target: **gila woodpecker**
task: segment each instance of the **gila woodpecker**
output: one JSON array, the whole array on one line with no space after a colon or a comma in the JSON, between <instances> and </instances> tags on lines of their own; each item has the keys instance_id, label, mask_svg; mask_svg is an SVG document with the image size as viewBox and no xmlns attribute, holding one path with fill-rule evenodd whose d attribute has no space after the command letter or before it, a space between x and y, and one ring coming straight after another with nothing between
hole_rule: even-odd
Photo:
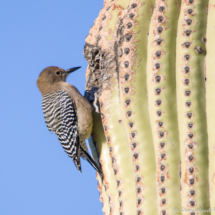
<instances>
[{"instance_id":1,"label":"gila woodpecker","mask_svg":"<svg viewBox=\"0 0 215 215\"><path fill-rule=\"evenodd\" d=\"M89 154L85 141L85 139L91 135L93 122L92 113L92 108L90 104L85 97L82 96L76 88L72 85L66 82L66 79L69 74L80 68L81 67L77 67L66 70L60 69L62 68L52 66L44 69L40 74L37 81L37 85L42 95L42 105L45 121L49 131L54 132L57 136L63 148L70 158L72 158L77 169L81 172L81 168L80 157L86 159L96 170L100 175L103 178L102 170L97 163L93 160Z\"/></svg>"}]
</instances>

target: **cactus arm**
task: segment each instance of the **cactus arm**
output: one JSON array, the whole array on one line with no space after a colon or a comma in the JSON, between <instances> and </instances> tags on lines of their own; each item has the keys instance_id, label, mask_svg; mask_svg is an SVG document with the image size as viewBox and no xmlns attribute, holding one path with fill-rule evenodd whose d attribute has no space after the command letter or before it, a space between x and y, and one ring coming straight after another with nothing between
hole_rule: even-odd
<instances>
[{"instance_id":1,"label":"cactus arm","mask_svg":"<svg viewBox=\"0 0 215 215\"><path fill-rule=\"evenodd\" d=\"M177 65L176 75L177 95L178 116L180 139L181 154L182 188L182 207L191 209L195 211L199 209L205 210L209 210L209 196L208 173L208 143L206 119L204 68L205 46L202 40L206 33L206 20L207 16L206 7L208 1L194 0L184 0L182 3L181 11L178 24L177 47L176 51L177 55L176 59ZM185 210L182 214L188 214ZM206 214L200 212L199 214Z\"/></svg>"},{"instance_id":2,"label":"cactus arm","mask_svg":"<svg viewBox=\"0 0 215 215\"><path fill-rule=\"evenodd\" d=\"M213 0L209 0L208 12L208 16L207 33L206 38L203 39L204 42L206 42L207 53L206 60L206 75L207 79L206 84L206 94L207 120L208 130L209 162L209 176L210 192L211 214L215 215L215 209L214 211L215 205L215 145L214 141L215 121L215 113L214 109L215 99L215 93L214 95L215 89L215 66L214 62L215 50L215 45L214 41L215 33L215 1ZM206 40L207 37L207 42Z\"/></svg>"},{"instance_id":3,"label":"cactus arm","mask_svg":"<svg viewBox=\"0 0 215 215\"><path fill-rule=\"evenodd\" d=\"M177 26L175 20L177 20L179 15L179 3L174 0L167 0L165 1L157 0L155 8L151 19L148 44L147 63L147 73L148 95L150 115L156 158L157 168L157 190L159 214L173 214L175 207L179 209L178 215L181 210L180 187L180 180L179 176L180 172L180 149L179 136L177 123L177 113L175 83L175 64L176 34Z\"/></svg>"}]
</instances>

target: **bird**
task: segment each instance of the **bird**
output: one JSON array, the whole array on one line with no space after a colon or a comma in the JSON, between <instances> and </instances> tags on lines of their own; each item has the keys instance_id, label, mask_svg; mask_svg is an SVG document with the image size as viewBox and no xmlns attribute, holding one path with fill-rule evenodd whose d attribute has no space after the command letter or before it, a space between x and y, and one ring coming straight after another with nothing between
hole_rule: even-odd
<instances>
[{"instance_id":1,"label":"bird","mask_svg":"<svg viewBox=\"0 0 215 215\"><path fill-rule=\"evenodd\" d=\"M42 105L43 113L48 130L55 133L64 150L67 154L73 161L79 172L82 172L81 166L80 157L88 161L100 175L103 180L103 174L100 166L93 160L88 151L85 141L91 135L92 131L93 121L92 112L92 108L90 104L86 98L82 96L76 87L66 82L68 75L82 67L75 67L65 70L61 68L54 66L44 68L37 79L37 84L38 88L42 95Z\"/></svg>"}]
</instances>

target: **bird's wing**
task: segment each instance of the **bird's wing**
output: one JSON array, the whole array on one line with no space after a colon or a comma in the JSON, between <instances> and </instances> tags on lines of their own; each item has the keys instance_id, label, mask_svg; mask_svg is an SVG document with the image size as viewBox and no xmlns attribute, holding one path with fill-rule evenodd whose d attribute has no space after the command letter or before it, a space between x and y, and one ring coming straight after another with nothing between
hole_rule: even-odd
<instances>
[{"instance_id":1,"label":"bird's wing","mask_svg":"<svg viewBox=\"0 0 215 215\"><path fill-rule=\"evenodd\" d=\"M81 171L79 149L80 146L79 141L78 128L76 110L74 101L70 97L66 91L59 91L55 93L50 93L46 94L43 98L42 104L44 116L48 129L56 134L61 144L65 151L73 160L75 164L79 171Z\"/></svg>"}]
</instances>

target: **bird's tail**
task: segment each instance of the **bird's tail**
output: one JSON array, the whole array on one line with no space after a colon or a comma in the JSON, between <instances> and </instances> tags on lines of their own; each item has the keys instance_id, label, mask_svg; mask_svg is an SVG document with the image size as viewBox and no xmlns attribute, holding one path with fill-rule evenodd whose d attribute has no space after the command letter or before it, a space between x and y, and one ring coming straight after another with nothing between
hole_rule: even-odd
<instances>
[{"instance_id":1,"label":"bird's tail","mask_svg":"<svg viewBox=\"0 0 215 215\"><path fill-rule=\"evenodd\" d=\"M103 182L104 175L103 177L103 174L102 169L100 167L92 158L81 146L81 157L87 160L92 166L99 174Z\"/></svg>"},{"instance_id":2,"label":"bird's tail","mask_svg":"<svg viewBox=\"0 0 215 215\"><path fill-rule=\"evenodd\" d=\"M79 156L79 160L77 156L73 158L74 163L79 172L82 172L81 167L80 158Z\"/></svg>"}]
</instances>

